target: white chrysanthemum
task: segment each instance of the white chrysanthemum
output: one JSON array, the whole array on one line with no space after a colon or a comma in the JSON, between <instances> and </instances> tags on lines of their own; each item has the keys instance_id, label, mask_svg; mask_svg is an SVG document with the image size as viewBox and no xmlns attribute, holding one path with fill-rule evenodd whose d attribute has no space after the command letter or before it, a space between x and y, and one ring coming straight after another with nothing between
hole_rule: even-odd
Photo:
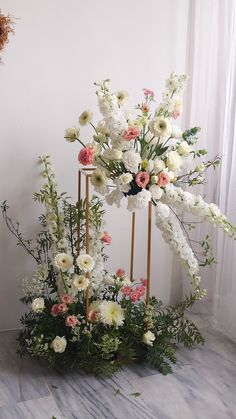
<instances>
[{"instance_id":1,"label":"white chrysanthemum","mask_svg":"<svg viewBox=\"0 0 236 419\"><path fill-rule=\"evenodd\" d=\"M149 126L150 130L155 136L160 137L167 137L171 135L171 126L169 121L167 118L159 117L155 117L154 119L150 121Z\"/></svg>"},{"instance_id":2,"label":"white chrysanthemum","mask_svg":"<svg viewBox=\"0 0 236 419\"><path fill-rule=\"evenodd\" d=\"M164 161L158 158L157 157L154 161L154 172L157 173L158 173L162 171L166 168Z\"/></svg>"},{"instance_id":3,"label":"white chrysanthemum","mask_svg":"<svg viewBox=\"0 0 236 419\"><path fill-rule=\"evenodd\" d=\"M91 122L93 115L91 111L87 110L85 111L80 115L79 120L80 125L82 126L86 125L86 124Z\"/></svg>"},{"instance_id":4,"label":"white chrysanthemum","mask_svg":"<svg viewBox=\"0 0 236 419\"><path fill-rule=\"evenodd\" d=\"M150 193L151 192L153 199L158 200L162 197L163 193L163 189L161 188L157 185L152 185L149 189Z\"/></svg>"},{"instance_id":5,"label":"white chrysanthemum","mask_svg":"<svg viewBox=\"0 0 236 419\"><path fill-rule=\"evenodd\" d=\"M170 151L167 156L167 160L166 163L169 169L175 172L175 171L179 170L183 162L183 161L178 152L176 151Z\"/></svg>"},{"instance_id":6,"label":"white chrysanthemum","mask_svg":"<svg viewBox=\"0 0 236 419\"><path fill-rule=\"evenodd\" d=\"M153 343L155 339L155 335L149 330L143 335L143 342L146 344L150 346L153 346Z\"/></svg>"},{"instance_id":7,"label":"white chrysanthemum","mask_svg":"<svg viewBox=\"0 0 236 419\"><path fill-rule=\"evenodd\" d=\"M105 158L109 160L118 160L122 159L122 150L114 148L110 148L112 149L108 149L104 151L103 156Z\"/></svg>"},{"instance_id":8,"label":"white chrysanthemum","mask_svg":"<svg viewBox=\"0 0 236 419\"><path fill-rule=\"evenodd\" d=\"M79 268L86 273L86 272L90 272L93 270L94 266L94 261L92 257L88 254L80 254L76 260L76 262Z\"/></svg>"},{"instance_id":9,"label":"white chrysanthemum","mask_svg":"<svg viewBox=\"0 0 236 419\"><path fill-rule=\"evenodd\" d=\"M73 265L73 259L72 255L71 255L67 253L58 253L55 257L55 266L63 272L65 272L69 270Z\"/></svg>"},{"instance_id":10,"label":"white chrysanthemum","mask_svg":"<svg viewBox=\"0 0 236 419\"><path fill-rule=\"evenodd\" d=\"M105 199L108 205L112 205L114 204L119 208L121 204L120 202L123 197L123 193L120 192L119 189L114 189L113 191L105 196Z\"/></svg>"},{"instance_id":11,"label":"white chrysanthemum","mask_svg":"<svg viewBox=\"0 0 236 419\"><path fill-rule=\"evenodd\" d=\"M101 321L106 325L113 326L111 325L118 326L122 326L125 318L124 312L122 308L119 304L119 303L112 301L103 301L101 305L100 306L100 311Z\"/></svg>"},{"instance_id":12,"label":"white chrysanthemum","mask_svg":"<svg viewBox=\"0 0 236 419\"><path fill-rule=\"evenodd\" d=\"M102 170L99 168L97 168L92 174L90 179L91 181L91 183L94 187L96 191L102 194L105 194L107 190L107 182L108 180L104 170Z\"/></svg>"},{"instance_id":13,"label":"white chrysanthemum","mask_svg":"<svg viewBox=\"0 0 236 419\"><path fill-rule=\"evenodd\" d=\"M123 153L123 162L126 169L127 170L133 173L137 173L139 169L139 165L141 162L141 158L139 153L137 153L133 150L130 150Z\"/></svg>"},{"instance_id":14,"label":"white chrysanthemum","mask_svg":"<svg viewBox=\"0 0 236 419\"><path fill-rule=\"evenodd\" d=\"M182 141L179 145L177 150L180 155L185 157L189 155L192 150L191 146L185 141Z\"/></svg>"},{"instance_id":15,"label":"white chrysanthemum","mask_svg":"<svg viewBox=\"0 0 236 419\"><path fill-rule=\"evenodd\" d=\"M36 313L41 313L44 309L45 308L44 299L41 297L34 299L31 305L32 311Z\"/></svg>"},{"instance_id":16,"label":"white chrysanthemum","mask_svg":"<svg viewBox=\"0 0 236 419\"><path fill-rule=\"evenodd\" d=\"M88 278L84 275L80 275L74 274L72 278L72 286L78 291L82 291L86 290L89 284L89 278Z\"/></svg>"},{"instance_id":17,"label":"white chrysanthemum","mask_svg":"<svg viewBox=\"0 0 236 419\"><path fill-rule=\"evenodd\" d=\"M143 188L142 191L135 195L128 196L128 204L127 209L132 212L137 209L141 209L146 208L148 204L151 200L152 196L151 192Z\"/></svg>"},{"instance_id":18,"label":"white chrysanthemum","mask_svg":"<svg viewBox=\"0 0 236 419\"><path fill-rule=\"evenodd\" d=\"M119 105L123 105L127 103L128 101L128 94L127 92L122 90L123 91L117 91L115 94L117 98L117 100L119 104Z\"/></svg>"},{"instance_id":19,"label":"white chrysanthemum","mask_svg":"<svg viewBox=\"0 0 236 419\"><path fill-rule=\"evenodd\" d=\"M65 350L67 345L67 341L66 341L65 337L56 336L54 340L52 341L51 346L54 351L55 352L59 353L63 353Z\"/></svg>"}]
</instances>

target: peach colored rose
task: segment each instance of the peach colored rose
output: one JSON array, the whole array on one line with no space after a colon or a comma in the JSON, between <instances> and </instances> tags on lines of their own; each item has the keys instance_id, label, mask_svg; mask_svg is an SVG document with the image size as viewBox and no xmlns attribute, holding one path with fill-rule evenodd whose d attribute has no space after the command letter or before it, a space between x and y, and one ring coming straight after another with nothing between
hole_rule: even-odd
<instances>
[{"instance_id":1,"label":"peach colored rose","mask_svg":"<svg viewBox=\"0 0 236 419\"><path fill-rule=\"evenodd\" d=\"M62 303L69 304L73 303L73 297L69 296L71 295L66 294L62 294L61 296L60 294L60 302Z\"/></svg>"},{"instance_id":2,"label":"peach colored rose","mask_svg":"<svg viewBox=\"0 0 236 419\"><path fill-rule=\"evenodd\" d=\"M66 326L74 328L79 322L79 321L76 316L72 315L70 315L66 318L66 321L65 322Z\"/></svg>"},{"instance_id":3,"label":"peach colored rose","mask_svg":"<svg viewBox=\"0 0 236 419\"><path fill-rule=\"evenodd\" d=\"M66 313L68 310L68 308L66 304L65 303L62 303L58 304L58 313Z\"/></svg>"},{"instance_id":4,"label":"peach colored rose","mask_svg":"<svg viewBox=\"0 0 236 419\"><path fill-rule=\"evenodd\" d=\"M170 182L170 178L168 174L163 172L161 172L158 176L158 183L157 183L159 187L163 187L169 184Z\"/></svg>"},{"instance_id":5,"label":"peach colored rose","mask_svg":"<svg viewBox=\"0 0 236 419\"><path fill-rule=\"evenodd\" d=\"M58 308L58 304L54 304L51 308L51 314L54 318L55 317L59 314Z\"/></svg>"},{"instance_id":6,"label":"peach colored rose","mask_svg":"<svg viewBox=\"0 0 236 419\"><path fill-rule=\"evenodd\" d=\"M116 276L121 278L125 276L125 270L121 268L118 268L116 272Z\"/></svg>"},{"instance_id":7,"label":"peach colored rose","mask_svg":"<svg viewBox=\"0 0 236 419\"><path fill-rule=\"evenodd\" d=\"M105 231L101 239L101 241L102 241L106 244L108 245L111 244L112 239L108 232Z\"/></svg>"},{"instance_id":8,"label":"peach colored rose","mask_svg":"<svg viewBox=\"0 0 236 419\"><path fill-rule=\"evenodd\" d=\"M136 138L140 135L140 131L136 128L132 127L130 127L126 130L125 131L123 137L125 140L130 141Z\"/></svg>"},{"instance_id":9,"label":"peach colored rose","mask_svg":"<svg viewBox=\"0 0 236 419\"><path fill-rule=\"evenodd\" d=\"M85 147L81 149L78 155L78 159L81 164L87 166L85 165L89 165L93 164L94 158L94 148L92 147Z\"/></svg>"},{"instance_id":10,"label":"peach colored rose","mask_svg":"<svg viewBox=\"0 0 236 419\"><path fill-rule=\"evenodd\" d=\"M144 188L146 187L149 181L150 175L149 177L149 173L144 171L145 172L140 172L136 174L135 179L136 182L139 187Z\"/></svg>"}]
</instances>

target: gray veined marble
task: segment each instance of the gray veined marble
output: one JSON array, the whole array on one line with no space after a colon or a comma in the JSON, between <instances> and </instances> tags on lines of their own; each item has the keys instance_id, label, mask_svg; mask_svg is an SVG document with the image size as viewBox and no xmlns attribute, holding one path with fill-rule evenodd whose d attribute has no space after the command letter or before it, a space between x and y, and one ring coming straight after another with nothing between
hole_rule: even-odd
<instances>
[{"instance_id":1,"label":"gray veined marble","mask_svg":"<svg viewBox=\"0 0 236 419\"><path fill-rule=\"evenodd\" d=\"M150 368L136 365L125 369L110 379L95 378L94 376L73 371L66 374L60 371L50 370L29 358L20 359L16 353L16 332L0 332L0 419L50 419L54 416L58 419L165 419L236 419L236 344L228 339L221 333L214 330L202 318L200 323L206 342L205 346L190 351L181 347L177 354L178 362L174 369L174 373L166 376L162 375ZM142 394L137 397L131 394L137 392Z\"/></svg>"}]
</instances>

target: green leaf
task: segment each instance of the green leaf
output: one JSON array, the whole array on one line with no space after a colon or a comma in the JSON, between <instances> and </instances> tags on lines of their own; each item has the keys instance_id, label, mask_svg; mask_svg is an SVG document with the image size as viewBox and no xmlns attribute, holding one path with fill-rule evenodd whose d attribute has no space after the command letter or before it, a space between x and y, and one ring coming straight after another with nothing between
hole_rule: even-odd
<instances>
[{"instance_id":1,"label":"green leaf","mask_svg":"<svg viewBox=\"0 0 236 419\"><path fill-rule=\"evenodd\" d=\"M133 392L135 393L131 393L130 396L137 397L141 396L142 393L138 392Z\"/></svg>"}]
</instances>

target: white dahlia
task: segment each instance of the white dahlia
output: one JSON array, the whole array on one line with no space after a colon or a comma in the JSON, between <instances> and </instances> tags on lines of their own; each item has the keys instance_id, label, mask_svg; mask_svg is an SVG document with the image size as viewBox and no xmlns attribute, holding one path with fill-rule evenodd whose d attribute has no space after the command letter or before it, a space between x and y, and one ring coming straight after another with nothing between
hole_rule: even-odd
<instances>
[{"instance_id":1,"label":"white dahlia","mask_svg":"<svg viewBox=\"0 0 236 419\"><path fill-rule=\"evenodd\" d=\"M73 265L73 259L72 255L71 255L67 253L58 253L55 257L54 262L56 267L62 271L63 272L65 272L69 270Z\"/></svg>"},{"instance_id":2,"label":"white dahlia","mask_svg":"<svg viewBox=\"0 0 236 419\"><path fill-rule=\"evenodd\" d=\"M34 299L31 305L32 311L36 313L41 313L44 309L45 308L44 299L41 297Z\"/></svg>"},{"instance_id":3,"label":"white dahlia","mask_svg":"<svg viewBox=\"0 0 236 419\"><path fill-rule=\"evenodd\" d=\"M92 257L88 254L80 254L76 260L77 264L80 269L86 273L86 272L90 272L93 270L94 266L94 261Z\"/></svg>"},{"instance_id":4,"label":"white dahlia","mask_svg":"<svg viewBox=\"0 0 236 419\"><path fill-rule=\"evenodd\" d=\"M63 353L65 350L67 345L67 341L66 341L65 337L56 336L54 340L52 341L51 346L54 351L55 352L59 353Z\"/></svg>"},{"instance_id":5,"label":"white dahlia","mask_svg":"<svg viewBox=\"0 0 236 419\"><path fill-rule=\"evenodd\" d=\"M155 335L149 330L143 335L143 342L146 344L150 346L153 346L153 343L155 339Z\"/></svg>"},{"instance_id":6,"label":"white dahlia","mask_svg":"<svg viewBox=\"0 0 236 419\"><path fill-rule=\"evenodd\" d=\"M122 326L125 318L123 309L121 307L118 302L110 301L103 301L101 305L100 306L100 313L101 321L106 325L113 326L111 325L118 326Z\"/></svg>"}]
</instances>

